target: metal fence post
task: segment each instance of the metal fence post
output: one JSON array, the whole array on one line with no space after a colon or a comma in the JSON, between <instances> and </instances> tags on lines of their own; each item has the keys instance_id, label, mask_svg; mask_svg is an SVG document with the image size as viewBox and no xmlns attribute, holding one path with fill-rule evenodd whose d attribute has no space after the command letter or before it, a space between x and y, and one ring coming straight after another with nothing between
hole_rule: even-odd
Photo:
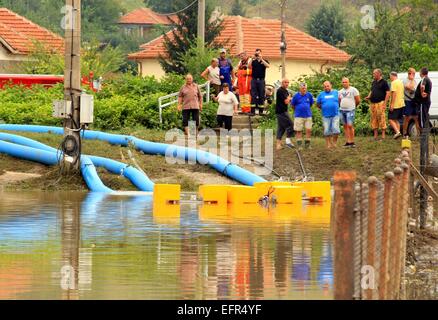
<instances>
[{"instance_id":1,"label":"metal fence post","mask_svg":"<svg viewBox=\"0 0 438 320\"><path fill-rule=\"evenodd\" d=\"M356 172L336 172L334 176L335 201L334 222L334 298L338 300L348 300L353 299L354 291L354 260L354 230L355 186Z\"/></svg>"}]
</instances>

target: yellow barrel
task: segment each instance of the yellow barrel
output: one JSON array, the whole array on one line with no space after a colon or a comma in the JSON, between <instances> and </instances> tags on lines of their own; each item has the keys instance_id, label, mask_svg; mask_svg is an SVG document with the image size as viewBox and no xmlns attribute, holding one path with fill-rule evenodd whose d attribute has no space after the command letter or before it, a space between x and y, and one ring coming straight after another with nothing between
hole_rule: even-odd
<instances>
[{"instance_id":1,"label":"yellow barrel","mask_svg":"<svg viewBox=\"0 0 438 320\"><path fill-rule=\"evenodd\" d=\"M237 204L253 203L257 203L258 202L260 197L259 196L256 188L255 187L247 186L229 186L227 192L228 203Z\"/></svg>"},{"instance_id":2,"label":"yellow barrel","mask_svg":"<svg viewBox=\"0 0 438 320\"><path fill-rule=\"evenodd\" d=\"M181 186L176 184L155 184L154 188L153 199L154 204L164 204L162 205L176 204L180 202L180 200Z\"/></svg>"},{"instance_id":3,"label":"yellow barrel","mask_svg":"<svg viewBox=\"0 0 438 320\"><path fill-rule=\"evenodd\" d=\"M223 205L224 203L226 206L228 199L228 190L229 186L225 185L203 185L199 187L198 195L202 198L202 199L204 203L219 204Z\"/></svg>"},{"instance_id":4,"label":"yellow barrel","mask_svg":"<svg viewBox=\"0 0 438 320\"><path fill-rule=\"evenodd\" d=\"M331 201L331 185L329 181L315 181L313 182L297 182L293 183L294 186L298 186L302 187L306 198L315 199L319 199L323 201Z\"/></svg>"},{"instance_id":5,"label":"yellow barrel","mask_svg":"<svg viewBox=\"0 0 438 320\"><path fill-rule=\"evenodd\" d=\"M274 203L281 204L300 204L302 201L302 196L303 188L300 186L273 186L271 195L271 199Z\"/></svg>"}]
</instances>

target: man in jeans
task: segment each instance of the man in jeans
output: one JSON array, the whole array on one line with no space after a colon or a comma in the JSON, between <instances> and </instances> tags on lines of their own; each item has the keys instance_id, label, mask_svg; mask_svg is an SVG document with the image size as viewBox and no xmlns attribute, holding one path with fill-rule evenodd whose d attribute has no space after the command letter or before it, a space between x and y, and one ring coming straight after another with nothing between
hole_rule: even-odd
<instances>
[{"instance_id":1,"label":"man in jeans","mask_svg":"<svg viewBox=\"0 0 438 320\"><path fill-rule=\"evenodd\" d=\"M293 124L288 111L288 107L291 101L291 96L288 90L289 84L289 79L283 79L281 87L277 90L276 111L278 128L277 129L277 150L282 150L282 138L285 132L287 133L286 143L289 147L293 147L291 140L292 135L293 137Z\"/></svg>"},{"instance_id":2,"label":"man in jeans","mask_svg":"<svg viewBox=\"0 0 438 320\"><path fill-rule=\"evenodd\" d=\"M354 137L355 133L354 129L355 111L361 100L359 91L354 87L350 86L350 82L348 78L344 77L342 80L342 84L343 88L339 92L339 98L341 118L344 125L344 129L346 138L346 143L343 147L350 147L355 148L356 146L354 141Z\"/></svg>"},{"instance_id":3,"label":"man in jeans","mask_svg":"<svg viewBox=\"0 0 438 320\"><path fill-rule=\"evenodd\" d=\"M292 103L292 107L295 111L294 116L294 128L296 133L297 145L299 147L301 147L303 143L302 138L303 134L302 131L305 130L306 136L304 143L305 148L310 148L310 141L313 123L312 120L312 114L311 107L314 103L314 99L312 95L307 91L307 87L306 83L300 83L300 91L293 96Z\"/></svg>"},{"instance_id":4,"label":"man in jeans","mask_svg":"<svg viewBox=\"0 0 438 320\"><path fill-rule=\"evenodd\" d=\"M382 133L382 139L385 139L385 132L387 128L386 121L386 108L390 95L390 88L387 81L383 79L382 75L382 71L379 69L375 69L373 72L374 82L373 80L371 91L365 100L370 101L371 121L371 126L374 132L374 137L375 141L378 141L378 130L381 129Z\"/></svg>"},{"instance_id":5,"label":"man in jeans","mask_svg":"<svg viewBox=\"0 0 438 320\"><path fill-rule=\"evenodd\" d=\"M255 54L252 60L251 65L252 74L251 87L251 93L252 103L251 112L253 115L258 108L260 114L262 114L265 101L266 91L265 81L266 73L266 69L270 67L269 61L263 58L261 49L256 49Z\"/></svg>"},{"instance_id":6,"label":"man in jeans","mask_svg":"<svg viewBox=\"0 0 438 320\"><path fill-rule=\"evenodd\" d=\"M420 76L422 80L420 82L417 87L415 94L415 99L418 104L419 110L420 127L422 129L428 126L429 120L429 111L431 104L431 97L432 83L428 75L428 69L423 67L420 71Z\"/></svg>"},{"instance_id":7,"label":"man in jeans","mask_svg":"<svg viewBox=\"0 0 438 320\"><path fill-rule=\"evenodd\" d=\"M324 84L324 91L320 93L317 99L317 106L321 109L322 113L324 130L324 135L326 139L326 144L328 149L336 148L337 144L338 137L340 133L339 122L339 95L338 91L332 89L332 84L327 80Z\"/></svg>"}]
</instances>

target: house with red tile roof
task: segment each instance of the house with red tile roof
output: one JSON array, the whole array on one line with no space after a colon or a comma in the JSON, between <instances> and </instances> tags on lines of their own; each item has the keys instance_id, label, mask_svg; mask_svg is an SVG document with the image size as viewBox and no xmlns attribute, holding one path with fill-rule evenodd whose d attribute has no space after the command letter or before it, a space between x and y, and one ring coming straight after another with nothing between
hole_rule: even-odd
<instances>
[{"instance_id":1,"label":"house with red tile roof","mask_svg":"<svg viewBox=\"0 0 438 320\"><path fill-rule=\"evenodd\" d=\"M141 37L146 38L151 34L151 30L158 26L171 26L173 21L177 19L175 15L170 16L157 13L152 10L148 8L140 8L128 13L120 18L118 24L124 29L126 34L129 35L136 34Z\"/></svg>"},{"instance_id":2,"label":"house with red tile roof","mask_svg":"<svg viewBox=\"0 0 438 320\"><path fill-rule=\"evenodd\" d=\"M15 13L6 8L0 8L0 72L7 72L13 69L14 65L18 64L23 61L28 60L29 56L35 48L36 43L40 43L42 45L50 52L63 52L64 48L64 39L61 37Z\"/></svg>"},{"instance_id":3,"label":"house with red tile roof","mask_svg":"<svg viewBox=\"0 0 438 320\"><path fill-rule=\"evenodd\" d=\"M222 43L227 43L226 47L232 57L236 57L240 52L245 51L250 55L254 54L255 49L260 48L264 57L272 64L267 73L267 83L273 83L281 78L281 56L280 47L281 21L273 19L247 18L239 16L224 16L223 21L224 28L215 41ZM286 56L286 73L289 78L295 79L302 75L314 73L316 71L323 71L331 67L345 65L351 57L347 53L287 24L286 26L286 38L288 46ZM164 74L158 59L160 55L165 56L164 37L161 36L139 47L140 51L129 55L128 58L138 63L140 74L145 75L154 75L161 78ZM166 35L171 36L173 32L169 31Z\"/></svg>"}]
</instances>

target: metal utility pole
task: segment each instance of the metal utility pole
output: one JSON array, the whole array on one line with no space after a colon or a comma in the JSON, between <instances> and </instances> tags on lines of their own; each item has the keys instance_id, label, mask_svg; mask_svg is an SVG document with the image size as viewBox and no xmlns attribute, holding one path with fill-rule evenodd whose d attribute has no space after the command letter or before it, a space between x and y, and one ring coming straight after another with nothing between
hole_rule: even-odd
<instances>
[{"instance_id":1,"label":"metal utility pole","mask_svg":"<svg viewBox=\"0 0 438 320\"><path fill-rule=\"evenodd\" d=\"M80 56L81 46L81 0L66 0L65 35L65 63L64 86L64 97L66 101L70 101L72 109L71 117L64 120L64 125L65 147L66 151L71 150L73 160L66 162L71 164L66 167L70 170L75 169L79 169L80 165L80 98L82 90L81 87L81 60ZM71 139L67 139L69 135Z\"/></svg>"},{"instance_id":2,"label":"metal utility pole","mask_svg":"<svg viewBox=\"0 0 438 320\"><path fill-rule=\"evenodd\" d=\"M280 46L282 65L282 78L283 80L286 76L286 52L287 48L286 37L286 32L285 28L286 20L286 14L287 0L281 0L280 7L281 5L281 41Z\"/></svg>"},{"instance_id":3,"label":"metal utility pole","mask_svg":"<svg viewBox=\"0 0 438 320\"><path fill-rule=\"evenodd\" d=\"M198 0L198 31L197 29L198 44L200 48L204 48L205 42L205 30L206 16L206 4L205 0Z\"/></svg>"},{"instance_id":4,"label":"metal utility pole","mask_svg":"<svg viewBox=\"0 0 438 320\"><path fill-rule=\"evenodd\" d=\"M430 130L429 119L428 116L425 122L425 126L422 130L420 136L420 171L421 175L425 176L426 167L429 161L429 140ZM420 228L424 230L426 226L427 214L427 204L429 195L426 189L422 185L420 188Z\"/></svg>"}]
</instances>

